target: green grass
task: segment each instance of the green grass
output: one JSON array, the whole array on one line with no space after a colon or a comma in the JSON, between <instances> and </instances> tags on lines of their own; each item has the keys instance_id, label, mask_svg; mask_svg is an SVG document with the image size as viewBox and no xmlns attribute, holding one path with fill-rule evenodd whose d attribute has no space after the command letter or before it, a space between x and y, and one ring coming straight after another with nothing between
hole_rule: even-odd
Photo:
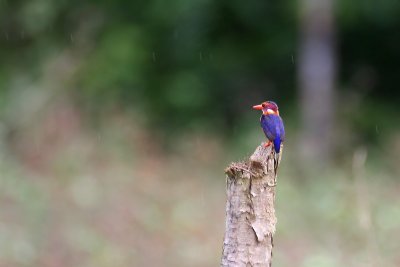
<instances>
[{"instance_id":1,"label":"green grass","mask_svg":"<svg viewBox=\"0 0 400 267\"><path fill-rule=\"evenodd\" d=\"M17 136L13 142L23 145L2 154L0 185L0 266L215 266L219 265L225 221L225 178L223 170L229 163L251 154L263 137L258 131L238 133L234 143L229 144L220 137L198 132L183 133L169 150L165 150L151 133L139 125L132 124L130 118L116 114L106 118L96 131L87 129L79 118L68 118L77 121L72 130L67 127L62 131L50 132L45 125L51 116L58 116L56 112L51 112L33 126ZM353 151L348 152L349 163L329 166L323 172L307 174L300 169L312 168L299 161L293 140L287 142L278 179L276 206L278 220L274 251L274 267L299 266L304 267L323 266L398 266L400 259L398 254L400 230L400 200L398 196L400 182L395 179L399 169L390 157L399 155L394 148L388 156L372 150L365 161L352 168ZM61 127L59 119L50 120L55 128ZM398 142L394 137L391 142Z\"/></svg>"}]
</instances>

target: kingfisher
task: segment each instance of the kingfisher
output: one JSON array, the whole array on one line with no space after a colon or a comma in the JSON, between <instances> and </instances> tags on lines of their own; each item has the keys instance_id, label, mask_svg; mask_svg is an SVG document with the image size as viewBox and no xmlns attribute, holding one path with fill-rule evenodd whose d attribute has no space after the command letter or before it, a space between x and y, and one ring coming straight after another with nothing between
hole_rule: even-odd
<instances>
[{"instance_id":1,"label":"kingfisher","mask_svg":"<svg viewBox=\"0 0 400 267\"><path fill-rule=\"evenodd\" d=\"M268 142L264 145L267 147L273 143L273 145L276 155L280 153L281 149L281 144L285 138L285 132L284 128L283 121L280 117L278 107L276 103L272 101L266 101L259 105L253 106L253 109L260 110L263 112L260 118L260 123L263 130L268 140Z\"/></svg>"}]
</instances>

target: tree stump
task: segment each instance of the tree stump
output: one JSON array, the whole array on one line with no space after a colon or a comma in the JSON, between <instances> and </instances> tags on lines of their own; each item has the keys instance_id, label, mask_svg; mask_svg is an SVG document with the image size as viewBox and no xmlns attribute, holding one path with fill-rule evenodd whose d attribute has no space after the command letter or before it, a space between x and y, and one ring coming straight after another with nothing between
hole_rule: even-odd
<instances>
[{"instance_id":1,"label":"tree stump","mask_svg":"<svg viewBox=\"0 0 400 267\"><path fill-rule=\"evenodd\" d=\"M276 183L276 173L280 158L275 158L283 153L276 154L272 147L273 146L265 147L261 145L255 151L251 157L246 161L233 163L225 170L227 186L226 219L226 227L224 239L221 266L226 267L239 267L244 266L261 267L271 266L273 242L273 235L275 232L275 226L277 221L274 207Z\"/></svg>"}]
</instances>

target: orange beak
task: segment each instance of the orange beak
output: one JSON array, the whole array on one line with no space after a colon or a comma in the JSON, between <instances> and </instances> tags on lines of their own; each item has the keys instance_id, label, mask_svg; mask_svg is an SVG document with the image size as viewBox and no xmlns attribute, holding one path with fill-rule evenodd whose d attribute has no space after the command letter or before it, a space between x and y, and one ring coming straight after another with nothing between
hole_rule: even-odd
<instances>
[{"instance_id":1,"label":"orange beak","mask_svg":"<svg viewBox=\"0 0 400 267\"><path fill-rule=\"evenodd\" d=\"M257 105L253 106L253 109L258 110L262 110L263 108L261 104L259 105Z\"/></svg>"}]
</instances>

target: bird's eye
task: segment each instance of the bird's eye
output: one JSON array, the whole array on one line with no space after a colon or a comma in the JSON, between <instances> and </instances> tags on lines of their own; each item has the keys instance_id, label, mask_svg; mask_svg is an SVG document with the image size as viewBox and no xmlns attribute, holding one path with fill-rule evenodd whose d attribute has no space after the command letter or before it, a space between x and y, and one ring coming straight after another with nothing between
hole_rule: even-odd
<instances>
[{"instance_id":1,"label":"bird's eye","mask_svg":"<svg viewBox=\"0 0 400 267\"><path fill-rule=\"evenodd\" d=\"M262 103L262 107L266 107L266 104L264 103Z\"/></svg>"}]
</instances>

